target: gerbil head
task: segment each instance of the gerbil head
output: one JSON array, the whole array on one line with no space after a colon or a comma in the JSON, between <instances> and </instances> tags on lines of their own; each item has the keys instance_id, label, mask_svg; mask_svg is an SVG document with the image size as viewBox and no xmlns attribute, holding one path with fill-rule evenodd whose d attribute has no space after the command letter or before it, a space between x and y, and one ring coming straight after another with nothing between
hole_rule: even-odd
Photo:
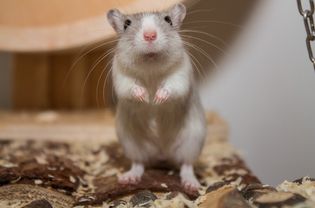
<instances>
[{"instance_id":1,"label":"gerbil head","mask_svg":"<svg viewBox=\"0 0 315 208\"><path fill-rule=\"evenodd\" d=\"M129 15L125 15L116 9L110 10L107 14L108 21L117 33L119 38L116 55L120 56L123 59L128 59L126 64L139 63L153 62L157 63L162 60L165 63L169 60L175 61L182 56L184 50L183 43L180 37L179 32L180 27L186 15L186 7L182 4L177 4L165 12L156 12L140 13Z\"/></svg>"}]
</instances>

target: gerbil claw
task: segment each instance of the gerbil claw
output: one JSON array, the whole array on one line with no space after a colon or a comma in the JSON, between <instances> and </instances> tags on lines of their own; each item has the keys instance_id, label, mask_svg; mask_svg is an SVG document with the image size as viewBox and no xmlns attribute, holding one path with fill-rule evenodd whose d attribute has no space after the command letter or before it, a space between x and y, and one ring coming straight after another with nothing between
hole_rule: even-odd
<instances>
[{"instance_id":1,"label":"gerbil claw","mask_svg":"<svg viewBox=\"0 0 315 208\"><path fill-rule=\"evenodd\" d=\"M161 104L163 103L169 98L170 94L169 90L168 90L164 88L160 88L156 93L154 100L154 103L157 104Z\"/></svg>"},{"instance_id":2,"label":"gerbil claw","mask_svg":"<svg viewBox=\"0 0 315 208\"><path fill-rule=\"evenodd\" d=\"M144 172L144 168L143 164L139 163L133 163L131 169L120 176L118 176L118 182L121 184L127 185L128 184L135 184L139 183Z\"/></svg>"},{"instance_id":3,"label":"gerbil claw","mask_svg":"<svg viewBox=\"0 0 315 208\"><path fill-rule=\"evenodd\" d=\"M132 92L133 97L137 99L138 101L143 102L147 102L147 95L146 90L142 87L138 86L134 86L136 87L133 87Z\"/></svg>"},{"instance_id":4,"label":"gerbil claw","mask_svg":"<svg viewBox=\"0 0 315 208\"><path fill-rule=\"evenodd\" d=\"M193 192L198 191L199 187L200 189L200 184L194 173L193 168L193 167L194 166L185 164L183 165L182 165L180 173L181 179L182 184L186 191Z\"/></svg>"},{"instance_id":5,"label":"gerbil claw","mask_svg":"<svg viewBox=\"0 0 315 208\"><path fill-rule=\"evenodd\" d=\"M182 182L182 184L185 190L189 191L190 192L194 192L198 191L198 190L200 186L199 182L196 180L186 180Z\"/></svg>"},{"instance_id":6,"label":"gerbil claw","mask_svg":"<svg viewBox=\"0 0 315 208\"><path fill-rule=\"evenodd\" d=\"M118 177L118 182L121 184L125 185L132 184L136 184L140 182L141 178L138 176L129 172L126 173Z\"/></svg>"},{"instance_id":7,"label":"gerbil claw","mask_svg":"<svg viewBox=\"0 0 315 208\"><path fill-rule=\"evenodd\" d=\"M138 169L132 168L131 170L125 173L120 176L118 176L118 183L125 185L132 184L136 184L140 182L141 181L141 177L143 172L141 170L139 171Z\"/></svg>"}]
</instances>

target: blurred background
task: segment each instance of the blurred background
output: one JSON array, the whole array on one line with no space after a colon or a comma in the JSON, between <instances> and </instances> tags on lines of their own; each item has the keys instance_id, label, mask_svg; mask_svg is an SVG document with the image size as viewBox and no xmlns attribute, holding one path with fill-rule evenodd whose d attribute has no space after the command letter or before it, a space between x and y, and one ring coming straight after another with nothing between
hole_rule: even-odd
<instances>
[{"instance_id":1,"label":"blurred background","mask_svg":"<svg viewBox=\"0 0 315 208\"><path fill-rule=\"evenodd\" d=\"M305 42L306 36L302 19L298 12L296 1L264 0L231 0L202 0L197 2L190 1L186 2L189 8L187 19L183 27L186 32L185 36L212 57L217 67L199 51L192 51L209 77L204 81L200 90L204 106L208 110L216 110L230 124L230 140L242 153L247 163L264 183L275 185L286 179L292 180L307 175L315 177L315 93L315 75L308 58ZM106 76L102 72L110 58L99 59L111 46L106 46L91 50L113 37L113 32L106 23L104 14L108 7L117 6L133 13L140 6L134 1L108 1L96 0L89 2L89 7L83 6L62 5L55 1L54 9L58 11L57 15L50 8L38 15L48 15L47 19L33 18L26 22L20 0L10 1L0 1L2 6L7 11L16 11L24 21L9 16L8 12L0 15L0 107L1 111L60 110L81 110L113 107L111 83L107 81L103 91L103 84ZM167 8L173 1L159 1L163 4L151 5L161 8ZM217 47L209 46L195 37L214 43ZM70 6L74 12L70 15L64 15ZM65 22L78 22L69 27ZM98 61L93 73L88 73ZM85 28L84 33L79 29L80 25ZM99 20L93 16L100 16L104 19ZM56 36L49 32L51 27ZM29 4L36 3L36 0L31 0ZM79 13L83 8L86 13ZM12 38L11 34L18 34Z\"/></svg>"}]
</instances>

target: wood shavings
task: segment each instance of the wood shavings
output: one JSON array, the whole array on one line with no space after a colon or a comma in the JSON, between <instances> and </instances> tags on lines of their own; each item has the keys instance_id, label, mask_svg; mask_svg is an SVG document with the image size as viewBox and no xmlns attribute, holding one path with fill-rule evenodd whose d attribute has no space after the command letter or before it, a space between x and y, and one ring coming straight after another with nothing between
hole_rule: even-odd
<instances>
[{"instance_id":1,"label":"wood shavings","mask_svg":"<svg viewBox=\"0 0 315 208\"><path fill-rule=\"evenodd\" d=\"M42 180L36 179L35 181L34 179L34 184L38 185L43 184L43 181Z\"/></svg>"},{"instance_id":2,"label":"wood shavings","mask_svg":"<svg viewBox=\"0 0 315 208\"><path fill-rule=\"evenodd\" d=\"M251 206L255 208L254 202L259 197L272 192L287 191L301 195L308 199L303 205L309 205L314 196L313 182L304 178L295 183L287 182L278 187L278 191L263 185L250 171L240 157L240 155L228 142L221 127L222 121L212 117L209 122L213 122L210 128L211 132L199 161L195 164L196 174L203 185L197 193L186 193L180 182L178 170L168 170L148 169L141 183L134 186L119 186L116 176L127 169L130 165L129 161L125 158L122 149L113 134L106 134L107 139L97 140L105 136L89 135L88 140L79 140L68 137L68 142L34 141L0 141L0 207L8 207L19 208L41 198L47 199L54 208L69 208L74 206L78 208L113 208L113 204L119 208L131 208L130 199L140 191L148 189L158 198L147 202L141 205L157 208L193 208L197 207L208 208L219 208L214 206L219 201L212 201L216 199L225 203L225 207L235 207L233 203L240 203L243 208L248 206L247 201L252 202ZM36 120L42 126L48 126L55 122L53 118L45 117ZM80 124L78 134L82 133L84 124ZM107 128L114 132L112 124ZM56 121L61 118L58 114ZM8 193L15 196L10 198ZM25 183L33 185L27 185L25 190ZM9 191L4 191L9 186Z\"/></svg>"},{"instance_id":3,"label":"wood shavings","mask_svg":"<svg viewBox=\"0 0 315 208\"><path fill-rule=\"evenodd\" d=\"M280 191L290 192L299 194L311 200L315 203L315 181L307 180L308 177L306 177L300 182L302 183L297 183L293 182L285 181L277 187L277 190Z\"/></svg>"},{"instance_id":4,"label":"wood shavings","mask_svg":"<svg viewBox=\"0 0 315 208\"><path fill-rule=\"evenodd\" d=\"M45 155L38 155L40 156L36 156L35 158L38 164L43 164L41 165L48 164L47 160Z\"/></svg>"},{"instance_id":5,"label":"wood shavings","mask_svg":"<svg viewBox=\"0 0 315 208\"><path fill-rule=\"evenodd\" d=\"M53 190L46 189L41 187L30 185L26 185L23 184L19 185L9 185L0 187L0 207L20 208L26 205L35 200L40 200L44 198L48 199L49 203L55 208L68 208L72 207L74 202L71 197L57 192Z\"/></svg>"},{"instance_id":6,"label":"wood shavings","mask_svg":"<svg viewBox=\"0 0 315 208\"><path fill-rule=\"evenodd\" d=\"M69 179L71 183L76 183L77 179L76 181L76 178L71 175L70 177L69 175Z\"/></svg>"},{"instance_id":7,"label":"wood shavings","mask_svg":"<svg viewBox=\"0 0 315 208\"><path fill-rule=\"evenodd\" d=\"M159 199L155 200L153 204L149 207L152 208L196 208L198 207L193 201L189 200L182 195L183 194L178 194L176 197L170 200L163 199Z\"/></svg>"},{"instance_id":8,"label":"wood shavings","mask_svg":"<svg viewBox=\"0 0 315 208\"><path fill-rule=\"evenodd\" d=\"M1 160L0 161L0 166L5 168L9 168L18 167L18 165L7 161Z\"/></svg>"}]
</instances>

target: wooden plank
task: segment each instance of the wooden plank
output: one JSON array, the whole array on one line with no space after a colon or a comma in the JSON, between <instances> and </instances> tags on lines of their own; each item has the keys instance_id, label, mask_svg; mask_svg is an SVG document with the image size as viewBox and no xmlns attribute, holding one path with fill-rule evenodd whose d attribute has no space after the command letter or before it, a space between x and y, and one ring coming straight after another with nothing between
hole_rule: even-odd
<instances>
[{"instance_id":1,"label":"wooden plank","mask_svg":"<svg viewBox=\"0 0 315 208\"><path fill-rule=\"evenodd\" d=\"M49 97L49 60L47 54L14 54L13 69L13 103L14 109L44 109L49 107L50 100Z\"/></svg>"},{"instance_id":2,"label":"wooden plank","mask_svg":"<svg viewBox=\"0 0 315 208\"><path fill-rule=\"evenodd\" d=\"M96 64L97 60L105 53L100 51L81 57L78 61L78 54L66 53L47 55L29 55L21 54L16 56L14 67L14 99L15 109L36 109L36 110L49 108L56 109L72 109L95 108L99 107L103 108L112 106L112 97L111 76L106 74L109 71L103 71L110 58L105 59ZM106 75L107 77L106 86L104 83ZM106 67L110 69L110 63Z\"/></svg>"}]
</instances>

